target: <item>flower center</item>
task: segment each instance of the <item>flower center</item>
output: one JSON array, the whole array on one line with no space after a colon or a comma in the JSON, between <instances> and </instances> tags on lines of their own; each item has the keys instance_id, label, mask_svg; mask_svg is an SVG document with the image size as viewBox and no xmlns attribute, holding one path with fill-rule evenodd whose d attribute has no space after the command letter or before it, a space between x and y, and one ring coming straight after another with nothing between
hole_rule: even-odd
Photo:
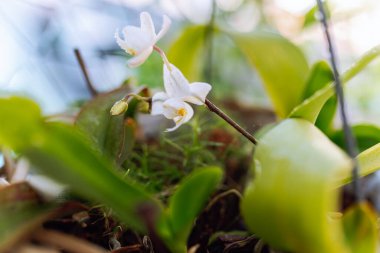
<instances>
[{"instance_id":1,"label":"flower center","mask_svg":"<svg viewBox=\"0 0 380 253\"><path fill-rule=\"evenodd\" d=\"M127 51L130 55L135 56L137 52L135 52L137 51L131 48L128 48Z\"/></svg>"},{"instance_id":2,"label":"flower center","mask_svg":"<svg viewBox=\"0 0 380 253\"><path fill-rule=\"evenodd\" d=\"M182 117L186 115L187 114L187 110L186 112L185 108L180 108L177 112L178 115Z\"/></svg>"}]
</instances>

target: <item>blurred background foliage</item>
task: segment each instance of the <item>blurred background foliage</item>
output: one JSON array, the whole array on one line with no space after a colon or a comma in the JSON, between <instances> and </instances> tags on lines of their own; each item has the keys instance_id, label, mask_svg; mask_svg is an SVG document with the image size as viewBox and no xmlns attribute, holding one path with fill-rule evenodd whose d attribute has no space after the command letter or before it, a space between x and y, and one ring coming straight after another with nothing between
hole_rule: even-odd
<instances>
[{"instance_id":1,"label":"blurred background foliage","mask_svg":"<svg viewBox=\"0 0 380 253\"><path fill-rule=\"evenodd\" d=\"M0 31L2 35L0 39L0 89L2 93L15 92L30 96L41 104L45 112L50 113L62 112L78 101L89 97L73 53L73 48L79 48L86 59L91 77L98 90L106 91L118 86L127 78L137 76L137 82L152 87L161 87L161 66L159 57L155 54L141 69L133 70L126 68L124 54L118 48L113 37L115 30L127 24L137 24L140 11L145 10L151 13L159 24L163 12L174 20L170 33L160 44L165 49L169 50L169 57L175 53L178 44L189 43L190 48L200 51L189 58L190 52L181 52L183 57L181 65L184 73L190 64L198 64L198 75L202 71L201 60L195 57L205 58L200 45L204 44L204 38L198 36L194 37L195 31L209 22L212 15L212 0L206 0L84 0L61 1L57 0L6 0L0 2ZM215 25L229 31L248 33L257 29L277 31L301 47L307 56L310 65L317 59L325 58L323 37L319 26L315 24L315 4L313 0L301 1L271 0L216 0ZM360 55L380 42L380 35L372 30L380 25L380 4L376 0L354 1L331 0L328 4L334 24L334 31L337 42L341 70L345 69ZM249 105L269 106L258 76L250 71L240 52L228 38L217 34L214 43L214 69L212 75L213 95L222 98L227 95ZM372 121L379 122L380 88L376 85L379 75L377 63L366 70L367 74L356 78L355 82L347 92L351 111L356 121ZM191 81L197 73L187 73ZM145 73L156 73L158 77L149 75ZM187 32L186 38L177 40Z\"/></svg>"}]
</instances>

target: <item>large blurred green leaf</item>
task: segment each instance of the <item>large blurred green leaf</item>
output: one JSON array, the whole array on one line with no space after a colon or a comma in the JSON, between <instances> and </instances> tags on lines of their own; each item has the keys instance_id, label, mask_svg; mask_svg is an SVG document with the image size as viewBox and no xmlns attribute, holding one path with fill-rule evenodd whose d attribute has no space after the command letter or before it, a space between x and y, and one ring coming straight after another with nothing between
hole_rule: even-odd
<instances>
[{"instance_id":1,"label":"large blurred green leaf","mask_svg":"<svg viewBox=\"0 0 380 253\"><path fill-rule=\"evenodd\" d=\"M305 83L309 69L308 64L303 53L299 48L283 37L277 34L268 32L256 32L245 35L239 34L231 34L232 38L252 65L258 72L261 78L274 107L275 111L279 117L283 118L287 116L302 100L303 93L305 88Z\"/></svg>"},{"instance_id":2,"label":"large blurred green leaf","mask_svg":"<svg viewBox=\"0 0 380 253\"><path fill-rule=\"evenodd\" d=\"M298 118L302 118L308 120L314 124L320 112L327 100L331 98L334 94L334 83L330 83L329 85L322 89L318 91L313 95L294 108L289 115L289 117ZM362 57L342 75L342 83L344 84L346 83L363 70L366 66L380 55L380 46L376 46Z\"/></svg>"},{"instance_id":3,"label":"large blurred green leaf","mask_svg":"<svg viewBox=\"0 0 380 253\"><path fill-rule=\"evenodd\" d=\"M109 93L99 95L87 103L82 109L78 115L75 124L81 131L91 142L95 148L118 164L123 163L128 152L132 149L134 142L134 135L133 133L134 127L127 123L124 119L124 115L114 116L110 116L110 110L113 104L125 96L126 94L131 92L131 90L128 86L124 86Z\"/></svg>"},{"instance_id":4,"label":"large blurred green leaf","mask_svg":"<svg viewBox=\"0 0 380 253\"><path fill-rule=\"evenodd\" d=\"M22 154L26 156L36 167L45 174L67 185L80 195L86 198L97 201L107 206L112 208L121 220L140 231L144 230L144 224L137 212L140 205L148 202L155 206L159 212L161 208L157 201L152 198L148 193L143 190L143 187L128 179L124 179L114 171L117 171L110 162L88 146L88 142L84 140L74 127L55 123L48 123L37 125L33 128L28 128L39 118L36 114L27 121L23 116L31 114L35 111L36 105L29 100L17 98L0 99L0 118L5 118L8 114L13 116L7 119L7 124L0 129L0 144L9 146L11 149L16 145ZM18 145L22 140L23 135L7 128L18 128L24 131L28 131L31 135L39 137L29 142L23 142L23 145ZM4 134L7 134L8 142L2 142ZM21 122L26 123L22 128L17 125ZM31 107L23 107L28 104Z\"/></svg>"},{"instance_id":5,"label":"large blurred green leaf","mask_svg":"<svg viewBox=\"0 0 380 253\"><path fill-rule=\"evenodd\" d=\"M343 225L347 244L350 245L351 251L354 253L363 253L378 252L378 225L376 212L366 203L361 203L354 206L345 211L343 218Z\"/></svg>"},{"instance_id":6,"label":"large blurred green leaf","mask_svg":"<svg viewBox=\"0 0 380 253\"><path fill-rule=\"evenodd\" d=\"M33 102L27 99L15 97L10 98L4 98L0 99L1 120L0 133L0 144L12 146L15 149L19 149L33 141L33 139L38 138L35 134L36 131L40 126L42 122L41 117L41 112L38 106ZM18 115L22 115L22 117L17 117ZM13 137L17 136L17 138Z\"/></svg>"},{"instance_id":7,"label":"large blurred green leaf","mask_svg":"<svg viewBox=\"0 0 380 253\"><path fill-rule=\"evenodd\" d=\"M308 121L300 119L287 119L273 128L262 137L255 151L256 167L256 176L245 192L242 202L242 214L249 229L271 245L287 251L299 253L341 253L350 252L345 244L341 222L330 220L328 214L338 210L338 191L334 189L337 181L350 173L352 165L348 156L326 137L321 131Z\"/></svg>"},{"instance_id":8,"label":"large blurred green leaf","mask_svg":"<svg viewBox=\"0 0 380 253\"><path fill-rule=\"evenodd\" d=\"M217 167L210 167L197 170L185 178L169 201L169 205L166 212L165 223L168 227L168 231L162 232L166 234L169 232L171 235L171 240L172 250L175 252L186 252L186 243L196 218L199 214L209 198L221 181L223 176L223 173L221 169Z\"/></svg>"},{"instance_id":9,"label":"large blurred green leaf","mask_svg":"<svg viewBox=\"0 0 380 253\"><path fill-rule=\"evenodd\" d=\"M202 73L202 62L204 61L203 52L203 48L205 41L205 35L207 27L199 25L200 26L190 26L183 30L179 37L175 40L169 49L168 54L169 61L180 69L184 75L186 77L191 81L199 81Z\"/></svg>"}]
</instances>

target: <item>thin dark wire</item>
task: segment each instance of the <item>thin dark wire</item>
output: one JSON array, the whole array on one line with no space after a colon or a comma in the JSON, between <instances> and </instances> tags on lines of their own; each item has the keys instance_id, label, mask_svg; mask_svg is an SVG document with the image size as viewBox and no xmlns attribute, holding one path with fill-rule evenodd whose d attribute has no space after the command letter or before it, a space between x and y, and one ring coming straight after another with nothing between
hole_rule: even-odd
<instances>
[{"instance_id":1,"label":"thin dark wire","mask_svg":"<svg viewBox=\"0 0 380 253\"><path fill-rule=\"evenodd\" d=\"M333 70L335 81L335 91L337 96L340 109L340 114L343 126L344 136L348 154L352 159L354 164L352 172L352 176L353 182L352 182L355 200L357 202L362 201L362 194L360 190L359 179L359 167L357 159L358 152L357 143L355 138L349 125L348 118L346 112L346 107L345 103L344 94L341 81L337 67L337 63L333 43L330 34L326 14L322 0L317 0L319 10L321 17L321 23L322 23L326 39L327 40L331 63Z\"/></svg>"}]
</instances>

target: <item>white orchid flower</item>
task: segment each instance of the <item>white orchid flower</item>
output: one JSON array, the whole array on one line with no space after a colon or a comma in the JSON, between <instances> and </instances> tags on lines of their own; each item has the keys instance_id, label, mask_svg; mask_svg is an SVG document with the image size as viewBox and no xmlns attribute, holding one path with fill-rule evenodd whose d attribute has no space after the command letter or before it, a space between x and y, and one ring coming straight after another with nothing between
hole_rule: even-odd
<instances>
[{"instance_id":1,"label":"white orchid flower","mask_svg":"<svg viewBox=\"0 0 380 253\"><path fill-rule=\"evenodd\" d=\"M164 82L165 92L157 92L152 98L152 106L151 115L158 115L163 114L166 118L175 120L175 127L165 130L168 131L172 131L177 129L181 125L189 121L195 112L193 110L187 102L192 103L197 105L201 105L205 103L206 96L207 96L211 89L211 84L199 82L190 83L184 76L178 68L171 64L170 65L170 71L166 63L164 66Z\"/></svg>"},{"instance_id":2,"label":"white orchid flower","mask_svg":"<svg viewBox=\"0 0 380 253\"><path fill-rule=\"evenodd\" d=\"M167 132L174 131L183 124L189 121L192 117L194 113L193 109L189 104L178 98L168 98L164 92L160 92L153 97L152 102L152 115L158 115L163 114L166 118L174 120L175 126L171 128L166 129Z\"/></svg>"},{"instance_id":3,"label":"white orchid flower","mask_svg":"<svg viewBox=\"0 0 380 253\"><path fill-rule=\"evenodd\" d=\"M141 12L140 17L141 27L131 26L127 26L122 30L123 40L119 35L119 30L116 31L115 36L117 42L119 46L129 54L133 56L133 57L127 61L129 67L136 67L142 64L149 57L153 50L154 46L157 42L168 30L172 21L165 15L163 17L163 21L162 26L160 31L156 34L154 25L150 14L146 12Z\"/></svg>"}]
</instances>

